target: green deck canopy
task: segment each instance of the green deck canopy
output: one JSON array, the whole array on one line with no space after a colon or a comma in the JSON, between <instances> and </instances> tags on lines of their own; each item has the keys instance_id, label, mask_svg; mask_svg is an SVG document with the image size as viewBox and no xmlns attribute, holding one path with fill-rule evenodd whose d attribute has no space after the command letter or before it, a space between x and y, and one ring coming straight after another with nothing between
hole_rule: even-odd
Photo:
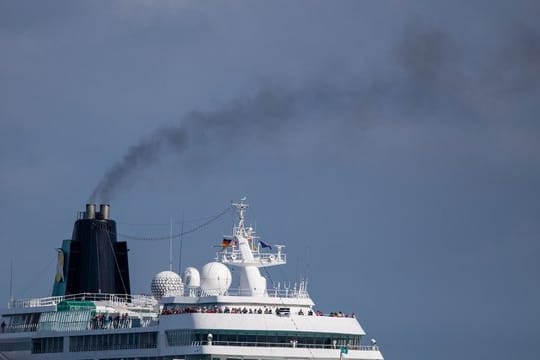
<instances>
[{"instance_id":1,"label":"green deck canopy","mask_svg":"<svg viewBox=\"0 0 540 360\"><path fill-rule=\"evenodd\" d=\"M58 303L57 307L57 311L78 311L91 310L95 310L96 308L95 304L91 301L81 300L66 300L59 303Z\"/></svg>"}]
</instances>

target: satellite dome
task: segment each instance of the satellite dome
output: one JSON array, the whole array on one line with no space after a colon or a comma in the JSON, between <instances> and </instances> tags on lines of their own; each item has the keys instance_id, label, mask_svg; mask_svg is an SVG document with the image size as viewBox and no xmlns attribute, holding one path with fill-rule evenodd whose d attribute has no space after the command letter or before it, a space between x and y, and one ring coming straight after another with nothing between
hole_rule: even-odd
<instances>
[{"instance_id":1,"label":"satellite dome","mask_svg":"<svg viewBox=\"0 0 540 360\"><path fill-rule=\"evenodd\" d=\"M203 266L200 276L201 280L200 285L202 291L207 295L223 295L229 288L231 284L232 280L231 272L227 266L221 263L217 262L212 262Z\"/></svg>"},{"instance_id":2,"label":"satellite dome","mask_svg":"<svg viewBox=\"0 0 540 360\"><path fill-rule=\"evenodd\" d=\"M200 274L198 270L196 268L192 267L188 267L184 270L182 280L183 278L183 282L187 288L196 288L200 287Z\"/></svg>"},{"instance_id":3,"label":"satellite dome","mask_svg":"<svg viewBox=\"0 0 540 360\"><path fill-rule=\"evenodd\" d=\"M183 291L183 287L181 278L177 273L170 271L162 271L155 275L151 283L151 291L153 296L158 300L165 296L172 296L181 295Z\"/></svg>"}]
</instances>

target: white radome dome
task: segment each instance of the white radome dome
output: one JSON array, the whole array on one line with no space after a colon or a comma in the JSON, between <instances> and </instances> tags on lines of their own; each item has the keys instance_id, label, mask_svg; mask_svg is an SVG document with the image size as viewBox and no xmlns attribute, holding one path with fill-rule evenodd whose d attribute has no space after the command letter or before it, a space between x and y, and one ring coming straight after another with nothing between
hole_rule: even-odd
<instances>
[{"instance_id":1,"label":"white radome dome","mask_svg":"<svg viewBox=\"0 0 540 360\"><path fill-rule=\"evenodd\" d=\"M201 270L200 279L201 280L200 285L201 290L207 295L223 295L229 288L231 284L232 280L232 276L230 271L228 267L222 263L216 262L212 262L203 266Z\"/></svg>"},{"instance_id":2,"label":"white radome dome","mask_svg":"<svg viewBox=\"0 0 540 360\"><path fill-rule=\"evenodd\" d=\"M151 283L151 291L153 296L158 300L165 296L175 296L182 295L183 290L183 286L182 281L180 277L177 273L170 271L162 271L155 275Z\"/></svg>"},{"instance_id":3,"label":"white radome dome","mask_svg":"<svg viewBox=\"0 0 540 360\"><path fill-rule=\"evenodd\" d=\"M187 288L196 288L200 287L201 282L200 278L200 274L199 272L196 268L192 267L187 267L184 271L182 276L183 282Z\"/></svg>"}]
</instances>

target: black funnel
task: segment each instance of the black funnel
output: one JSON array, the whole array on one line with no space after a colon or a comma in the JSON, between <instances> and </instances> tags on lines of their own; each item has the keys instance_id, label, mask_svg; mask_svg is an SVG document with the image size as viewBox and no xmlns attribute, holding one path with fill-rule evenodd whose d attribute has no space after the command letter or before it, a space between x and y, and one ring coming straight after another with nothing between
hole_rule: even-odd
<instances>
[{"instance_id":1,"label":"black funnel","mask_svg":"<svg viewBox=\"0 0 540 360\"><path fill-rule=\"evenodd\" d=\"M65 285L65 295L84 293L122 294L130 295L130 287L127 242L117 242L116 224L114 220L109 219L109 205L101 204L98 213L94 204L88 204L83 218L77 220L74 225L73 234L69 246L69 252L64 269L67 274Z\"/></svg>"}]
</instances>

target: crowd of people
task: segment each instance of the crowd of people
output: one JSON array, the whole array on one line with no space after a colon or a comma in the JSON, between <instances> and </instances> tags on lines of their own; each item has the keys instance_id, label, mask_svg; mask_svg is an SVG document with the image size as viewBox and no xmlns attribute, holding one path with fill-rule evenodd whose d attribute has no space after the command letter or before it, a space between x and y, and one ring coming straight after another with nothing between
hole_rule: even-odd
<instances>
[{"instance_id":1,"label":"crowd of people","mask_svg":"<svg viewBox=\"0 0 540 360\"><path fill-rule=\"evenodd\" d=\"M286 312L283 308L277 308L273 309L269 307L260 308L260 307L255 308L247 307L239 307L219 306L215 305L213 306L193 306L189 307L175 306L165 306L162 312L162 315L180 314L189 313L221 313L244 314L271 314L282 315L285 313L290 314L288 307ZM311 308L306 311L301 309L296 312L297 315L318 316L325 316L325 314L321 311L313 311ZM340 311L338 312L332 312L326 316L335 317L349 317L354 318L356 314L346 314Z\"/></svg>"},{"instance_id":2,"label":"crowd of people","mask_svg":"<svg viewBox=\"0 0 540 360\"><path fill-rule=\"evenodd\" d=\"M96 314L93 318L91 322L91 329L97 329L118 328L130 328L130 321L128 313L121 314L117 313L118 314Z\"/></svg>"},{"instance_id":3,"label":"crowd of people","mask_svg":"<svg viewBox=\"0 0 540 360\"><path fill-rule=\"evenodd\" d=\"M272 314L273 310L270 308L259 308L253 309L255 308L237 307L230 307L210 306L208 307L204 306L202 307L185 307L165 308L162 312L163 315L175 314L192 313L222 313L259 314Z\"/></svg>"},{"instance_id":4,"label":"crowd of people","mask_svg":"<svg viewBox=\"0 0 540 360\"><path fill-rule=\"evenodd\" d=\"M355 313L349 314L344 313L340 311L338 312L332 312L328 315L331 317L340 317L351 318L355 318Z\"/></svg>"}]
</instances>

